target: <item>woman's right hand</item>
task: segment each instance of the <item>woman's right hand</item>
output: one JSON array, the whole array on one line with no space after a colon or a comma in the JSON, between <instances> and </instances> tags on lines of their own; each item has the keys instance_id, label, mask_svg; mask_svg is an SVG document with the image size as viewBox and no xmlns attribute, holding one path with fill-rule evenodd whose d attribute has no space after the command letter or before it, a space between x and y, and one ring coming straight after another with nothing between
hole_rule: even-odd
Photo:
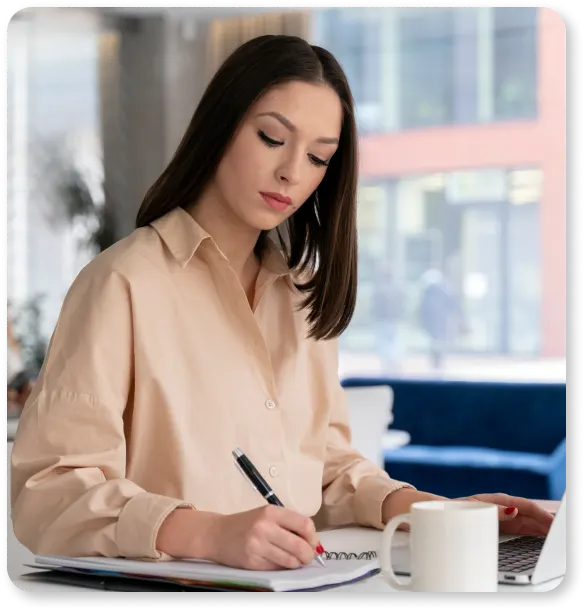
<instances>
[{"instance_id":1,"label":"woman's right hand","mask_svg":"<svg viewBox=\"0 0 585 611\"><path fill-rule=\"evenodd\" d=\"M212 536L210 548L212 560L224 565L254 570L294 569L311 563L315 556L318 539L313 520L288 509L279 506L267 505L250 511L229 515L217 515L215 525L208 534Z\"/></svg>"},{"instance_id":2,"label":"woman's right hand","mask_svg":"<svg viewBox=\"0 0 585 611\"><path fill-rule=\"evenodd\" d=\"M311 563L315 557L318 538L314 524L311 519L283 507L268 505L240 513L224 515L180 508L168 516L161 526L157 540L157 549L176 557L205 559L227 566L255 570L293 569Z\"/></svg>"}]
</instances>

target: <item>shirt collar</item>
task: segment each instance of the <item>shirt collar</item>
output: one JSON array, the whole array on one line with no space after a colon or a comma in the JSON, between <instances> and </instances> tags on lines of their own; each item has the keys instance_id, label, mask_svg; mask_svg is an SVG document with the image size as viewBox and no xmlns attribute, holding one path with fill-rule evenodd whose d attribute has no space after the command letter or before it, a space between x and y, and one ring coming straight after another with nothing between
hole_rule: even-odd
<instances>
[{"instance_id":1,"label":"shirt collar","mask_svg":"<svg viewBox=\"0 0 585 611\"><path fill-rule=\"evenodd\" d=\"M186 210L181 207L177 207L173 210L152 222L151 226L155 229L177 262L184 268L191 260L204 240L213 240L209 233L204 230ZM290 276L291 271L281 250L271 236L267 236L266 246L262 259L262 266L278 276Z\"/></svg>"}]
</instances>

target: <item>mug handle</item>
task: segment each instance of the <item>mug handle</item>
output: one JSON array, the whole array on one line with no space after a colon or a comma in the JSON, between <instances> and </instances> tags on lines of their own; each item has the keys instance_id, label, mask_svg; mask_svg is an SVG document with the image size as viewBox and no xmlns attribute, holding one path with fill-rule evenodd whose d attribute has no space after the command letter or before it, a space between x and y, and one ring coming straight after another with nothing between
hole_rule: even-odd
<instances>
[{"instance_id":1,"label":"mug handle","mask_svg":"<svg viewBox=\"0 0 585 611\"><path fill-rule=\"evenodd\" d=\"M394 588L398 590L409 590L412 583L412 578L405 582L399 582L393 570L392 563L391 552L393 535L399 526L404 523L411 524L410 514L401 514L391 519L384 528L382 539L380 553L380 562L382 573L389 584Z\"/></svg>"}]
</instances>

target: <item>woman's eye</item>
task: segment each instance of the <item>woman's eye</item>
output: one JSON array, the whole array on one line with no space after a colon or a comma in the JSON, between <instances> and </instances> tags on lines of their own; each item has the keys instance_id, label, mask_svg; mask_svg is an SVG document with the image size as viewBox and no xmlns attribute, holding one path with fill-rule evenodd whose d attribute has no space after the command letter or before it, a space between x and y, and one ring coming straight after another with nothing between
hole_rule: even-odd
<instances>
[{"instance_id":1,"label":"woman's eye","mask_svg":"<svg viewBox=\"0 0 585 611\"><path fill-rule=\"evenodd\" d=\"M326 161L315 156L311 154L309 154L309 158L312 163L317 166L326 167L329 165L329 161Z\"/></svg>"},{"instance_id":2,"label":"woman's eye","mask_svg":"<svg viewBox=\"0 0 585 611\"><path fill-rule=\"evenodd\" d=\"M257 134L262 141L268 146L272 148L283 146L284 142L272 139L266 133L261 130L258 130ZM311 154L308 155L308 156L311 163L319 167L326 167L329 165L329 161L324 160Z\"/></svg>"},{"instance_id":3,"label":"woman's eye","mask_svg":"<svg viewBox=\"0 0 585 611\"><path fill-rule=\"evenodd\" d=\"M272 147L276 147L280 146L285 143L273 139L267 136L262 130L258 130L258 135L260 138L267 146Z\"/></svg>"}]
</instances>

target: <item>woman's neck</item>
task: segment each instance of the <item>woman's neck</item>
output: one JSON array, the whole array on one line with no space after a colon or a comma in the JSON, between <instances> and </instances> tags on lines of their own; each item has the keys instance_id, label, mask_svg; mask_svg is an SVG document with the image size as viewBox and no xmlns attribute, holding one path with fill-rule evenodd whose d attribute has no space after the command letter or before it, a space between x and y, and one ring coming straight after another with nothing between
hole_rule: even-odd
<instances>
[{"instance_id":1,"label":"woman's neck","mask_svg":"<svg viewBox=\"0 0 585 611\"><path fill-rule=\"evenodd\" d=\"M255 247L260 236L260 231L254 230L242 223L219 197L209 190L193 205L186 209L196 221L213 239L222 253L226 256L244 291L251 308L254 306L256 283L260 269L260 261L255 252Z\"/></svg>"},{"instance_id":2,"label":"woman's neck","mask_svg":"<svg viewBox=\"0 0 585 611\"><path fill-rule=\"evenodd\" d=\"M228 260L232 268L240 279L250 273L250 269L257 267L258 262L255 253L255 248L261 232L243 224L235 215L231 214L229 208L211 193L207 192L193 205L186 209L196 221L213 239L218 247Z\"/></svg>"}]
</instances>

